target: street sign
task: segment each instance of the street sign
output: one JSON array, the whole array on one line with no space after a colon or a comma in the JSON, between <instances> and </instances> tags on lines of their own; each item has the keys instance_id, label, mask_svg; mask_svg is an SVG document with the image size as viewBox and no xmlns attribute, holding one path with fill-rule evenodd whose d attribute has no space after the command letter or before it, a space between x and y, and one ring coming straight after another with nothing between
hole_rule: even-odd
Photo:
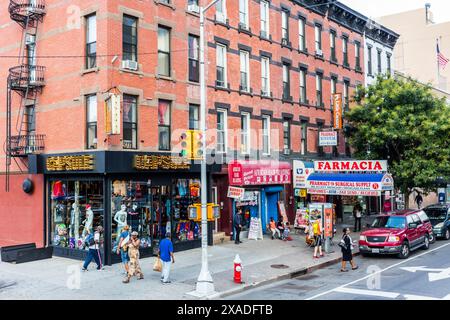
<instances>
[{"instance_id":1,"label":"street sign","mask_svg":"<svg viewBox=\"0 0 450 320\"><path fill-rule=\"evenodd\" d=\"M235 187L231 186L229 186L228 189L228 197L230 198L239 199L243 198L245 190L244 188Z\"/></svg>"},{"instance_id":2,"label":"street sign","mask_svg":"<svg viewBox=\"0 0 450 320\"><path fill-rule=\"evenodd\" d=\"M323 131L319 132L319 146L337 146L337 132L335 131Z\"/></svg>"}]
</instances>

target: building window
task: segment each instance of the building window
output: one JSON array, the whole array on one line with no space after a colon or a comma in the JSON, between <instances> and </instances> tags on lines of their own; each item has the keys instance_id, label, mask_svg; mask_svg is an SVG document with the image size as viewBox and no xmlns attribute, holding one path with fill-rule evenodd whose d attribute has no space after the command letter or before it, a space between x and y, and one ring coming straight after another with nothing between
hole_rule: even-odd
<instances>
[{"instance_id":1,"label":"building window","mask_svg":"<svg viewBox=\"0 0 450 320\"><path fill-rule=\"evenodd\" d=\"M218 110L217 113L217 144L216 149L218 153L224 153L226 152L227 144L227 111L225 110Z\"/></svg>"},{"instance_id":2,"label":"building window","mask_svg":"<svg viewBox=\"0 0 450 320\"><path fill-rule=\"evenodd\" d=\"M241 116L241 153L244 154L249 154L250 152L250 114L248 113L242 113Z\"/></svg>"},{"instance_id":3,"label":"building window","mask_svg":"<svg viewBox=\"0 0 450 320\"><path fill-rule=\"evenodd\" d=\"M199 82L199 39L197 36L189 35L189 41L188 39L189 45L189 81L198 82Z\"/></svg>"},{"instance_id":4,"label":"building window","mask_svg":"<svg viewBox=\"0 0 450 320\"><path fill-rule=\"evenodd\" d=\"M290 120L286 119L284 119L283 122L283 147L285 151L290 150L291 141L290 140Z\"/></svg>"},{"instance_id":5,"label":"building window","mask_svg":"<svg viewBox=\"0 0 450 320\"><path fill-rule=\"evenodd\" d=\"M381 55L382 57L382 52L381 50L377 50L377 60L378 70L378 74L382 74L382 60Z\"/></svg>"},{"instance_id":6,"label":"building window","mask_svg":"<svg viewBox=\"0 0 450 320\"><path fill-rule=\"evenodd\" d=\"M270 136L271 120L270 116L264 115L266 116L262 116L262 134L263 150L263 155L270 155Z\"/></svg>"},{"instance_id":7,"label":"building window","mask_svg":"<svg viewBox=\"0 0 450 320\"><path fill-rule=\"evenodd\" d=\"M336 94L337 90L337 77L333 76L331 78L331 95Z\"/></svg>"},{"instance_id":8,"label":"building window","mask_svg":"<svg viewBox=\"0 0 450 320\"><path fill-rule=\"evenodd\" d=\"M360 53L360 46L361 46L359 42L355 42L355 69L357 70L361 70Z\"/></svg>"},{"instance_id":9,"label":"building window","mask_svg":"<svg viewBox=\"0 0 450 320\"><path fill-rule=\"evenodd\" d=\"M86 64L85 68L88 69L94 68L97 66L96 61L96 51L97 53L96 46L97 37L96 22L96 16L97 15L93 14L86 17Z\"/></svg>"},{"instance_id":10,"label":"building window","mask_svg":"<svg viewBox=\"0 0 450 320\"><path fill-rule=\"evenodd\" d=\"M368 46L368 59L367 57L368 63L368 75L371 76L372 76L372 47L370 46Z\"/></svg>"},{"instance_id":11,"label":"building window","mask_svg":"<svg viewBox=\"0 0 450 320\"><path fill-rule=\"evenodd\" d=\"M391 75L391 54L387 53L386 55L387 63L387 74L390 75Z\"/></svg>"},{"instance_id":12,"label":"building window","mask_svg":"<svg viewBox=\"0 0 450 320\"><path fill-rule=\"evenodd\" d=\"M289 65L283 63L283 100L290 100L290 80L289 69Z\"/></svg>"},{"instance_id":13,"label":"building window","mask_svg":"<svg viewBox=\"0 0 450 320\"><path fill-rule=\"evenodd\" d=\"M86 96L86 115L87 127L86 125L87 131L87 149L97 149L97 96L94 94Z\"/></svg>"},{"instance_id":14,"label":"building window","mask_svg":"<svg viewBox=\"0 0 450 320\"><path fill-rule=\"evenodd\" d=\"M322 56L322 26L320 25L315 25L315 50L317 55Z\"/></svg>"},{"instance_id":15,"label":"building window","mask_svg":"<svg viewBox=\"0 0 450 320\"><path fill-rule=\"evenodd\" d=\"M227 81L227 70L226 53L227 51L226 46L218 44L216 46L216 86L221 87L226 87Z\"/></svg>"},{"instance_id":16,"label":"building window","mask_svg":"<svg viewBox=\"0 0 450 320\"><path fill-rule=\"evenodd\" d=\"M347 67L349 66L348 51L348 39L347 37L343 37L342 41L343 43L343 65Z\"/></svg>"},{"instance_id":17,"label":"building window","mask_svg":"<svg viewBox=\"0 0 450 320\"><path fill-rule=\"evenodd\" d=\"M170 77L171 73L170 50L170 29L163 27L159 26L158 29L158 75Z\"/></svg>"},{"instance_id":18,"label":"building window","mask_svg":"<svg viewBox=\"0 0 450 320\"><path fill-rule=\"evenodd\" d=\"M199 130L199 105L191 104L189 106L189 130Z\"/></svg>"},{"instance_id":19,"label":"building window","mask_svg":"<svg viewBox=\"0 0 450 320\"><path fill-rule=\"evenodd\" d=\"M261 27L261 36L265 38L268 38L269 36L269 2L265 1L261 1L260 4Z\"/></svg>"},{"instance_id":20,"label":"building window","mask_svg":"<svg viewBox=\"0 0 450 320\"><path fill-rule=\"evenodd\" d=\"M123 98L123 149L137 149L137 101L138 97L130 95L124 95Z\"/></svg>"},{"instance_id":21,"label":"building window","mask_svg":"<svg viewBox=\"0 0 450 320\"><path fill-rule=\"evenodd\" d=\"M306 20L304 17L300 17L299 20L299 50L302 51L306 51Z\"/></svg>"},{"instance_id":22,"label":"building window","mask_svg":"<svg viewBox=\"0 0 450 320\"><path fill-rule=\"evenodd\" d=\"M349 92L350 82L347 80L345 80L344 83L344 109L347 110L349 109Z\"/></svg>"},{"instance_id":23,"label":"building window","mask_svg":"<svg viewBox=\"0 0 450 320\"><path fill-rule=\"evenodd\" d=\"M137 61L137 23L138 19L134 17L130 16L124 15L123 20L123 60Z\"/></svg>"},{"instance_id":24,"label":"building window","mask_svg":"<svg viewBox=\"0 0 450 320\"><path fill-rule=\"evenodd\" d=\"M250 73L249 72L249 52L245 51L240 51L240 91L249 92Z\"/></svg>"},{"instance_id":25,"label":"building window","mask_svg":"<svg viewBox=\"0 0 450 320\"><path fill-rule=\"evenodd\" d=\"M199 0L188 0L188 11L199 13Z\"/></svg>"},{"instance_id":26,"label":"building window","mask_svg":"<svg viewBox=\"0 0 450 320\"><path fill-rule=\"evenodd\" d=\"M239 26L244 29L248 29L249 25L248 6L248 0L239 0Z\"/></svg>"},{"instance_id":27,"label":"building window","mask_svg":"<svg viewBox=\"0 0 450 320\"><path fill-rule=\"evenodd\" d=\"M219 0L216 4L216 15L215 17L216 21L224 23L226 23L227 18L226 7L226 0Z\"/></svg>"},{"instance_id":28,"label":"building window","mask_svg":"<svg viewBox=\"0 0 450 320\"><path fill-rule=\"evenodd\" d=\"M170 150L170 137L171 115L171 101L163 100L159 100L158 105L158 128L159 146L159 150L168 151Z\"/></svg>"},{"instance_id":29,"label":"building window","mask_svg":"<svg viewBox=\"0 0 450 320\"><path fill-rule=\"evenodd\" d=\"M305 121L301 121L301 154L304 155L307 153L307 122Z\"/></svg>"},{"instance_id":30,"label":"building window","mask_svg":"<svg viewBox=\"0 0 450 320\"><path fill-rule=\"evenodd\" d=\"M306 80L307 70L303 68L301 68L300 71L300 102L303 103L307 103L307 97Z\"/></svg>"},{"instance_id":31,"label":"building window","mask_svg":"<svg viewBox=\"0 0 450 320\"><path fill-rule=\"evenodd\" d=\"M320 107L323 106L323 102L322 85L323 76L321 73L317 73L316 76L316 95L317 101L316 106Z\"/></svg>"},{"instance_id":32,"label":"building window","mask_svg":"<svg viewBox=\"0 0 450 320\"><path fill-rule=\"evenodd\" d=\"M269 58L265 57L261 57L261 94L264 96L270 96L270 62Z\"/></svg>"},{"instance_id":33,"label":"building window","mask_svg":"<svg viewBox=\"0 0 450 320\"><path fill-rule=\"evenodd\" d=\"M336 32L334 31L330 31L330 41L331 57L331 61L333 62L337 62L336 49Z\"/></svg>"},{"instance_id":34,"label":"building window","mask_svg":"<svg viewBox=\"0 0 450 320\"><path fill-rule=\"evenodd\" d=\"M289 12L285 10L283 10L282 13L282 45L286 45L286 47L289 43Z\"/></svg>"}]
</instances>

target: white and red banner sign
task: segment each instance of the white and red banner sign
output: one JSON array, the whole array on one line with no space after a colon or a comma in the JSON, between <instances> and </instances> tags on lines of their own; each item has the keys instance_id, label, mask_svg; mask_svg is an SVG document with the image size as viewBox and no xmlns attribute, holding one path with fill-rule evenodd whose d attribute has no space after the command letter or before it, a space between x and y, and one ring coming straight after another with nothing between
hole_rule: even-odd
<instances>
[{"instance_id":1,"label":"white and red banner sign","mask_svg":"<svg viewBox=\"0 0 450 320\"><path fill-rule=\"evenodd\" d=\"M230 198L239 199L243 198L245 191L245 190L246 189L237 187L229 186L228 189L228 197Z\"/></svg>"},{"instance_id":2,"label":"white and red banner sign","mask_svg":"<svg viewBox=\"0 0 450 320\"><path fill-rule=\"evenodd\" d=\"M387 160L363 160L355 161L349 160L351 161L314 161L314 170L317 172L341 172L345 171L350 172L387 172Z\"/></svg>"}]
</instances>

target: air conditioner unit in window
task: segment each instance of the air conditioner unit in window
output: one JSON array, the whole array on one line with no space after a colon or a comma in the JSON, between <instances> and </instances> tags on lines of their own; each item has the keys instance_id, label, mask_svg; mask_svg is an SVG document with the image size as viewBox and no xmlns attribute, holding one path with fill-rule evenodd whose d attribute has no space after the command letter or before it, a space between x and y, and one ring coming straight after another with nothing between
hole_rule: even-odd
<instances>
[{"instance_id":1,"label":"air conditioner unit in window","mask_svg":"<svg viewBox=\"0 0 450 320\"><path fill-rule=\"evenodd\" d=\"M291 150L289 149L284 149L283 152L284 155L290 155L291 154Z\"/></svg>"},{"instance_id":2,"label":"air conditioner unit in window","mask_svg":"<svg viewBox=\"0 0 450 320\"><path fill-rule=\"evenodd\" d=\"M288 46L288 39L284 38L282 38L282 42L281 40L282 45L287 46Z\"/></svg>"},{"instance_id":3,"label":"air conditioner unit in window","mask_svg":"<svg viewBox=\"0 0 450 320\"><path fill-rule=\"evenodd\" d=\"M123 60L122 63L122 67L123 69L136 70L134 71L138 70L138 65L137 61L129 60Z\"/></svg>"},{"instance_id":4,"label":"air conditioner unit in window","mask_svg":"<svg viewBox=\"0 0 450 320\"><path fill-rule=\"evenodd\" d=\"M199 13L199 6L196 4L189 4L188 7L188 11L193 12Z\"/></svg>"},{"instance_id":5,"label":"air conditioner unit in window","mask_svg":"<svg viewBox=\"0 0 450 320\"><path fill-rule=\"evenodd\" d=\"M321 56L322 58L323 54L323 51L321 49L317 49L319 50L316 50L316 54L317 56Z\"/></svg>"}]
</instances>

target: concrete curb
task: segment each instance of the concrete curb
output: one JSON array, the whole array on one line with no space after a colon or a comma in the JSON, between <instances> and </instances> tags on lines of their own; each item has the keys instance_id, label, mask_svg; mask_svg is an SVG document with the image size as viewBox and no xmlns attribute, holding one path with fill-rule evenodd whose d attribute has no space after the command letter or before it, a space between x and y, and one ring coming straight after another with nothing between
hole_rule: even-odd
<instances>
[{"instance_id":1,"label":"concrete curb","mask_svg":"<svg viewBox=\"0 0 450 320\"><path fill-rule=\"evenodd\" d=\"M222 292L213 295L206 298L204 298L208 300L219 299L223 298L250 290L263 286L276 282L290 279L313 272L314 271L327 267L336 263L341 262L342 256L313 266L297 269L290 272L254 283L246 285L245 284L235 288ZM353 253L353 257L359 256L361 254L358 252Z\"/></svg>"}]
</instances>

